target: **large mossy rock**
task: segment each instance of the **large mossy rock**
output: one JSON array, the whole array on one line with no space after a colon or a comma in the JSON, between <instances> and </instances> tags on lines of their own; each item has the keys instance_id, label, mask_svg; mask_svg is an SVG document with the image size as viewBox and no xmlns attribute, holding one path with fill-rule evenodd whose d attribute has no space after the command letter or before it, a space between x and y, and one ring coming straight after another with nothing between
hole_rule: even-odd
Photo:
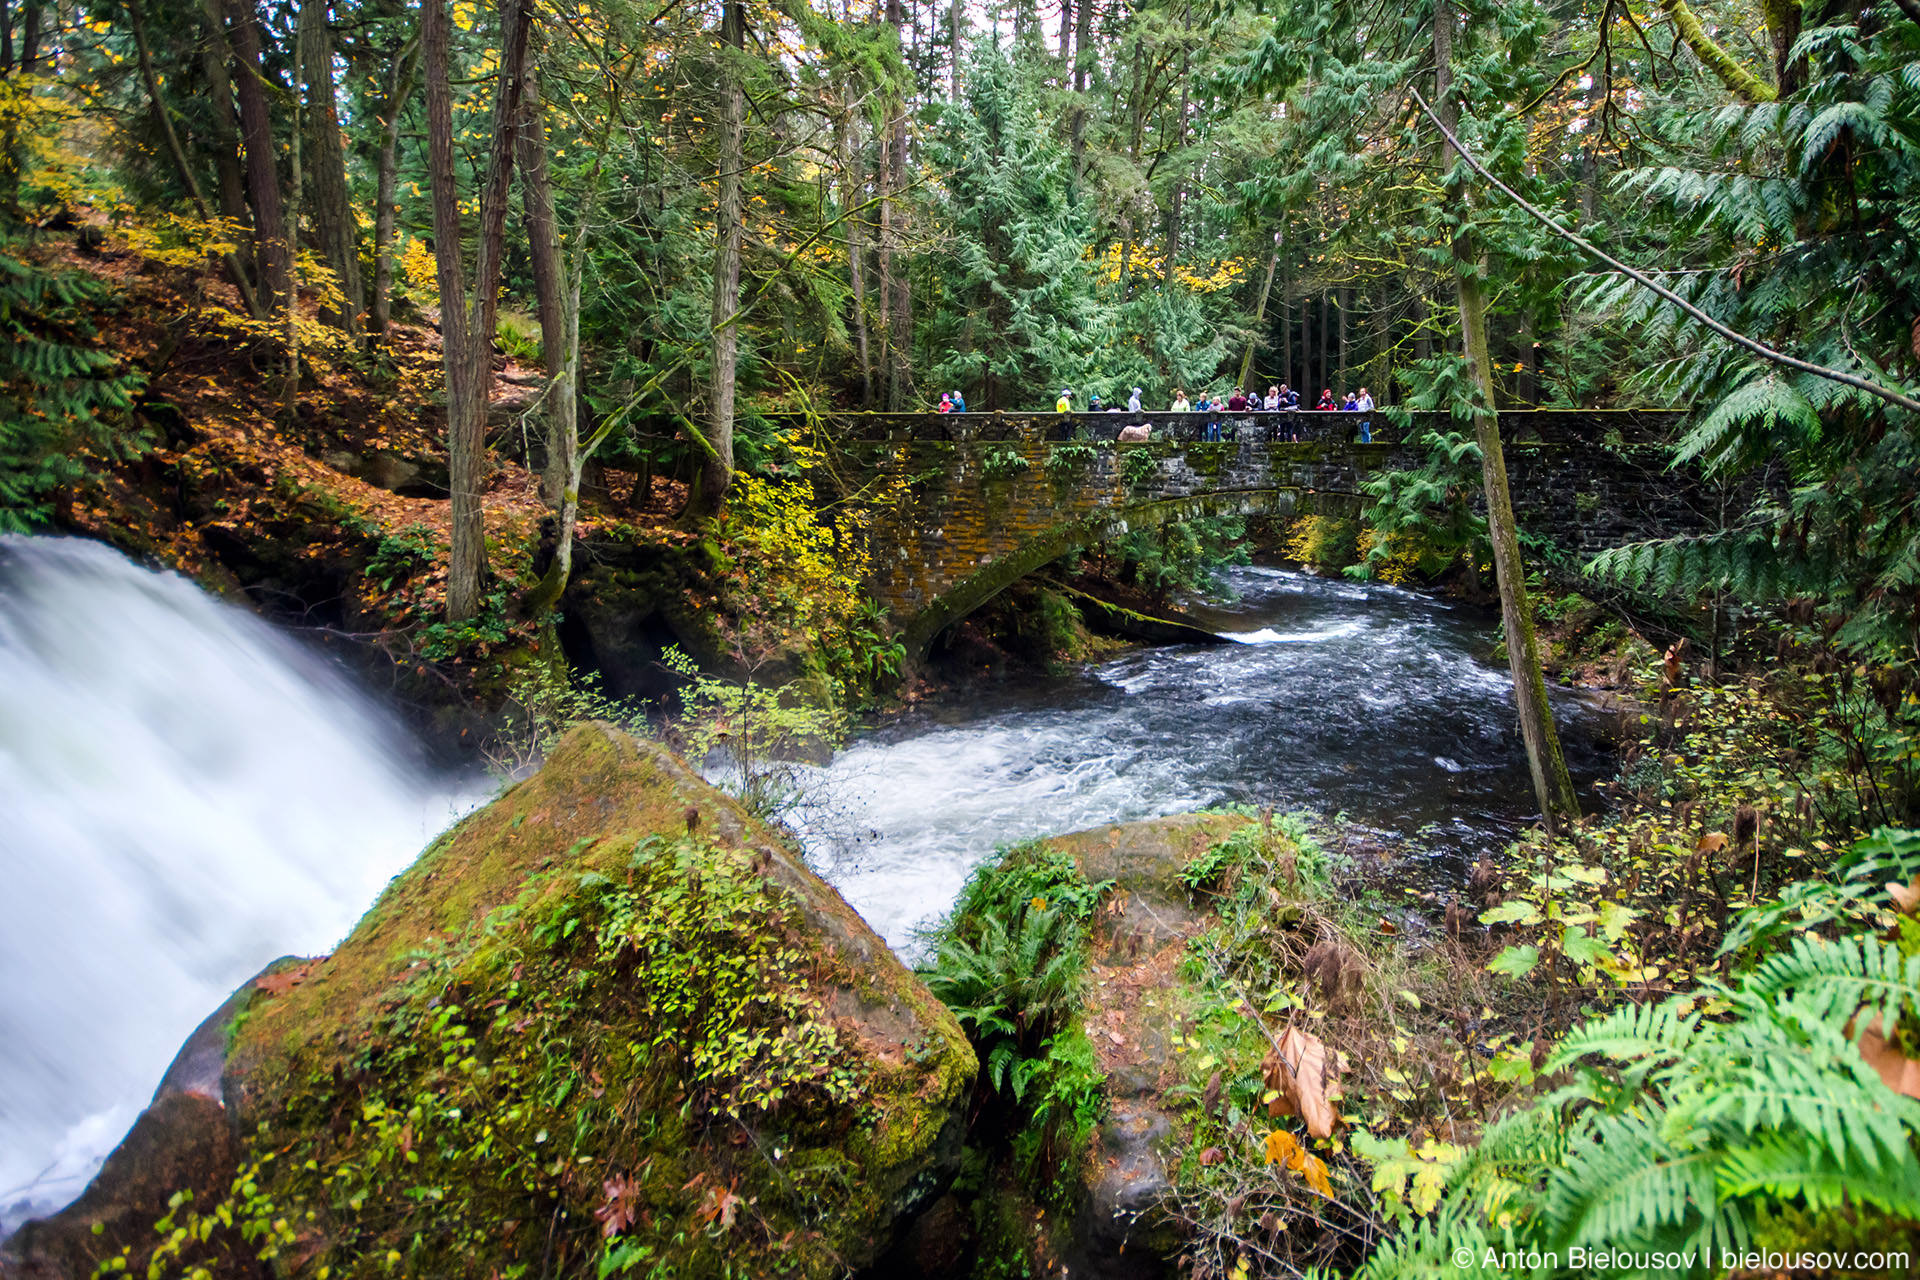
<instances>
[{"instance_id":1,"label":"large mossy rock","mask_svg":"<svg viewBox=\"0 0 1920 1280\"><path fill-rule=\"evenodd\" d=\"M263 1248L278 1275L832 1277L862 1267L886 1246L898 1221L943 1190L959 1160L960 1111L977 1064L955 1020L788 844L660 748L595 725L571 733L538 773L458 825L395 881L337 951L293 986L281 981L253 999L227 1050L225 1099L242 1143L232 1192L223 1203L182 1206L168 1225L185 1232L176 1263L203 1262L217 1275L240 1275Z\"/></svg>"}]
</instances>

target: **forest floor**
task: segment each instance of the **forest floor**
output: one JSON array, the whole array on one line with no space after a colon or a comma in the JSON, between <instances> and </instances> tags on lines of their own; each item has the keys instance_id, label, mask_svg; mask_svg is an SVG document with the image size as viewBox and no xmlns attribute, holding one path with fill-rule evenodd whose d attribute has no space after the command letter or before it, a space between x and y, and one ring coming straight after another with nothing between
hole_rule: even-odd
<instances>
[{"instance_id":1,"label":"forest floor","mask_svg":"<svg viewBox=\"0 0 1920 1280\"><path fill-rule=\"evenodd\" d=\"M364 668L394 668L394 692L416 710L462 706L462 728L482 717L500 652L537 643L531 622L515 614L514 601L536 579L546 508L527 421L537 406L545 371L497 355L488 426L490 452L482 505L491 580L487 614L464 631L443 624L450 525L440 343L431 315L394 324L376 346L348 342L317 322L317 298L303 295L303 359L297 384L289 391L283 325L252 320L229 283L197 262L182 266L111 234L43 238L36 255L48 265L81 271L109 287L113 304L90 316L97 342L145 379L136 410L137 444L121 456L88 458L85 481L57 499L54 529L101 539L144 561L180 571L214 592L247 601L271 617L342 638ZM617 530L622 540L682 543L692 537L677 527L686 486L657 477L636 501L627 480L616 512L591 487L584 497L577 533L582 540Z\"/></svg>"}]
</instances>

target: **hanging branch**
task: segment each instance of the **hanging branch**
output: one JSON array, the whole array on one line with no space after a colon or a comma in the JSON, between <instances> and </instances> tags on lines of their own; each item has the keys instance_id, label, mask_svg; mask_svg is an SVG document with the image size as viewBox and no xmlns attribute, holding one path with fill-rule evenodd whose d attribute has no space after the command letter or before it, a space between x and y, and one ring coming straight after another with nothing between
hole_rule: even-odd
<instances>
[{"instance_id":1,"label":"hanging branch","mask_svg":"<svg viewBox=\"0 0 1920 1280\"><path fill-rule=\"evenodd\" d=\"M1769 362L1859 389L1901 408L1920 414L1920 401L1872 380L1790 356L1730 328L1651 277L1623 263L1561 225L1491 173L1439 119L1417 89L1408 88L1414 101L1459 156L1473 171L1515 203L1525 213L1593 259L1627 277L1666 300L1721 337Z\"/></svg>"}]
</instances>

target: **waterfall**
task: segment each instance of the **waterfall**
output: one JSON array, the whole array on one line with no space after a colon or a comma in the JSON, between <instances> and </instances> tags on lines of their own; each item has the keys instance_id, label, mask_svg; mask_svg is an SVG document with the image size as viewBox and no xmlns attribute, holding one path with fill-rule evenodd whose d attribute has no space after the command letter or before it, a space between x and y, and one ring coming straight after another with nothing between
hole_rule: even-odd
<instances>
[{"instance_id":1,"label":"waterfall","mask_svg":"<svg viewBox=\"0 0 1920 1280\"><path fill-rule=\"evenodd\" d=\"M0 537L0 956L0 1233L75 1196L144 1105L181 1040L239 984L277 956L329 950L380 890L456 812L453 790L429 773L401 725L352 687L325 657L177 575L144 570L105 546L75 539Z\"/></svg>"}]
</instances>

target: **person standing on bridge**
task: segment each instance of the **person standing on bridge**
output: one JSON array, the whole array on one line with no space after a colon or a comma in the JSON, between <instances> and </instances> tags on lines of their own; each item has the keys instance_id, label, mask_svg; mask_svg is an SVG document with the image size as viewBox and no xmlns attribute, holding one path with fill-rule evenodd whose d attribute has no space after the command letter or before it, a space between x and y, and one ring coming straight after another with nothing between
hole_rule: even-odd
<instances>
[{"instance_id":1,"label":"person standing on bridge","mask_svg":"<svg viewBox=\"0 0 1920 1280\"><path fill-rule=\"evenodd\" d=\"M1182 389L1176 387L1170 408L1170 412L1177 413L1187 413L1192 410L1192 406L1185 395Z\"/></svg>"},{"instance_id":2,"label":"person standing on bridge","mask_svg":"<svg viewBox=\"0 0 1920 1280\"><path fill-rule=\"evenodd\" d=\"M1142 388L1135 386L1131 390L1127 403L1127 408L1130 413L1139 414L1142 410Z\"/></svg>"},{"instance_id":3,"label":"person standing on bridge","mask_svg":"<svg viewBox=\"0 0 1920 1280\"><path fill-rule=\"evenodd\" d=\"M957 389L950 392L950 398L953 407L952 411L956 413L967 413L967 406L961 392Z\"/></svg>"},{"instance_id":4,"label":"person standing on bridge","mask_svg":"<svg viewBox=\"0 0 1920 1280\"><path fill-rule=\"evenodd\" d=\"M1055 411L1063 414L1072 412L1071 397L1072 393L1070 388L1063 388L1056 402Z\"/></svg>"},{"instance_id":5,"label":"person standing on bridge","mask_svg":"<svg viewBox=\"0 0 1920 1280\"><path fill-rule=\"evenodd\" d=\"M1375 407L1375 403L1368 389L1364 386L1360 388L1356 403L1357 410L1363 415L1361 426L1361 443L1371 443L1371 426L1370 415Z\"/></svg>"},{"instance_id":6,"label":"person standing on bridge","mask_svg":"<svg viewBox=\"0 0 1920 1280\"><path fill-rule=\"evenodd\" d=\"M954 408L950 394L943 393L937 407L936 411L941 414L949 414L953 412Z\"/></svg>"},{"instance_id":7,"label":"person standing on bridge","mask_svg":"<svg viewBox=\"0 0 1920 1280\"><path fill-rule=\"evenodd\" d=\"M1243 391L1235 387L1227 401L1227 410L1232 413L1244 413L1247 409L1247 398Z\"/></svg>"},{"instance_id":8,"label":"person standing on bridge","mask_svg":"<svg viewBox=\"0 0 1920 1280\"><path fill-rule=\"evenodd\" d=\"M1326 388L1315 407L1315 411L1333 411L1337 409L1331 388Z\"/></svg>"}]
</instances>

